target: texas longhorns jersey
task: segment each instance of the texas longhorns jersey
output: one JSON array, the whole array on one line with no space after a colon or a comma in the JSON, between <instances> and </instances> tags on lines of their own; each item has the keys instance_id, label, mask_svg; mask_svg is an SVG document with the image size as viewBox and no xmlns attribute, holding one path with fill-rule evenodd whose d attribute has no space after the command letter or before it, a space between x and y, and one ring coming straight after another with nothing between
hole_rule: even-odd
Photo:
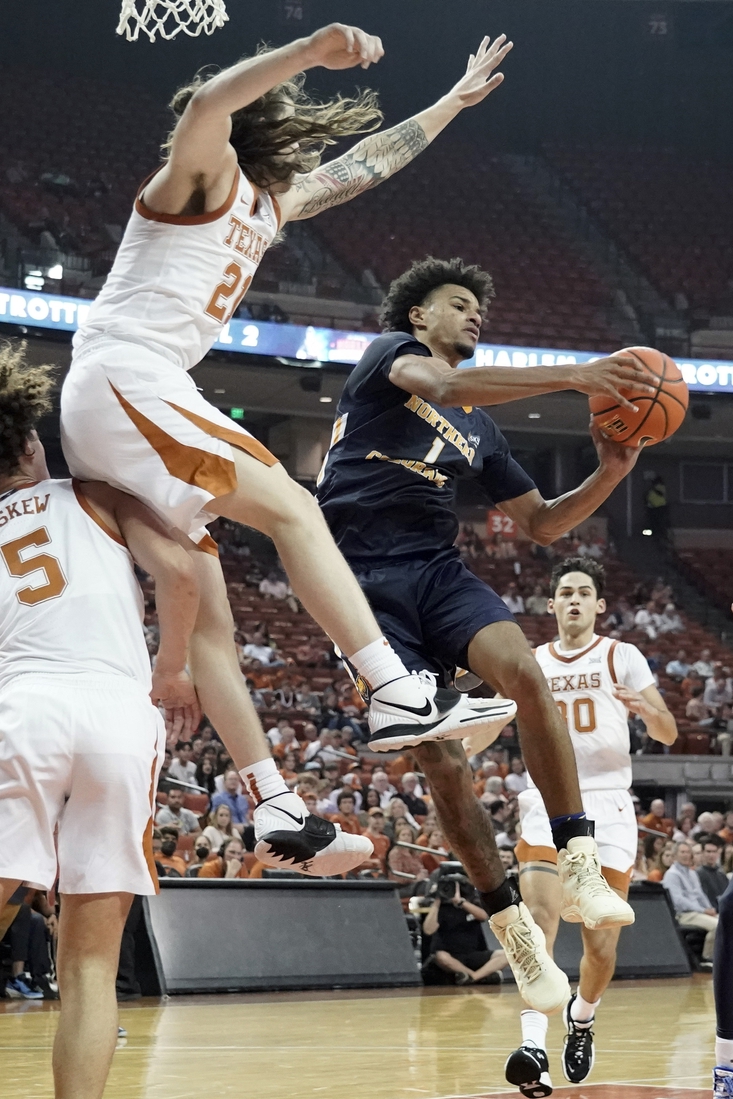
<instances>
[{"instance_id":1,"label":"texas longhorns jersey","mask_svg":"<svg viewBox=\"0 0 733 1099\"><path fill-rule=\"evenodd\" d=\"M189 371L206 355L237 308L250 285L263 255L278 231L280 213L275 199L254 186L238 167L228 199L218 210L194 216L166 215L151 210L144 204L144 184L140 191L109 276L83 324L74 337L73 346L78 351L93 337L105 336L145 345Z\"/></svg>"},{"instance_id":2,"label":"texas longhorns jersey","mask_svg":"<svg viewBox=\"0 0 733 1099\"><path fill-rule=\"evenodd\" d=\"M11 678L24 674L116 674L132 678L149 690L151 679L150 663L142 627L144 606L131 555L120 538L106 527L71 480L47 480L13 490L0 496L0 688Z\"/></svg>"},{"instance_id":3,"label":"texas longhorns jersey","mask_svg":"<svg viewBox=\"0 0 733 1099\"><path fill-rule=\"evenodd\" d=\"M645 658L633 644L594 635L590 644L581 650L563 650L554 642L537 647L535 656L546 678L550 690L568 726L576 758L581 791L604 789L629 789L632 779L627 708L612 693L613 684L620 683L640 692L655 682ZM528 776L528 786L535 785Z\"/></svg>"}]
</instances>

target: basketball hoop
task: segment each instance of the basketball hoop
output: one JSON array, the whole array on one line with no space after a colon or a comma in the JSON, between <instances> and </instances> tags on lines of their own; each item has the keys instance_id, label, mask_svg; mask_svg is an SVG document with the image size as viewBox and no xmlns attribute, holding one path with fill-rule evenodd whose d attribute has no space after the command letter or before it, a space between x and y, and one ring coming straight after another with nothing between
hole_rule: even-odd
<instances>
[{"instance_id":1,"label":"basketball hoop","mask_svg":"<svg viewBox=\"0 0 733 1099\"><path fill-rule=\"evenodd\" d=\"M228 21L224 0L123 0L117 34L125 34L128 41L136 41L141 30L154 42L156 35L169 41L181 32L193 37L197 36L203 32L209 35Z\"/></svg>"}]
</instances>

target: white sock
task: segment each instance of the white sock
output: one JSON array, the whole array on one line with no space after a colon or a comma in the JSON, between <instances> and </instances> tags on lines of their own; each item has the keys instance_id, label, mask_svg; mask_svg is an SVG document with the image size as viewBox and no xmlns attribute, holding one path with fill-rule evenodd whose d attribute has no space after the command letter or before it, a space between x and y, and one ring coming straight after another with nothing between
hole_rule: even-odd
<instances>
[{"instance_id":1,"label":"white sock","mask_svg":"<svg viewBox=\"0 0 733 1099\"><path fill-rule=\"evenodd\" d=\"M242 769L239 773L248 791L258 806L263 800L279 794L286 794L291 792L279 772L272 757L268 757L246 768Z\"/></svg>"},{"instance_id":2,"label":"white sock","mask_svg":"<svg viewBox=\"0 0 733 1099\"><path fill-rule=\"evenodd\" d=\"M724 1039L717 1037L715 1045L715 1062L716 1066L728 1069L733 1071L733 1040L729 1039Z\"/></svg>"},{"instance_id":3,"label":"white sock","mask_svg":"<svg viewBox=\"0 0 733 1099\"><path fill-rule=\"evenodd\" d=\"M409 677L409 672L386 638L383 636L364 647L354 654L348 657L349 661L366 681L372 691L393 680L404 677ZM420 689L416 683L415 688L418 693Z\"/></svg>"},{"instance_id":4,"label":"white sock","mask_svg":"<svg viewBox=\"0 0 733 1099\"><path fill-rule=\"evenodd\" d=\"M522 1044L530 1044L541 1049L546 1049L546 1038L549 1020L547 1016L535 1010L523 1010L520 1014L522 1037Z\"/></svg>"},{"instance_id":5,"label":"white sock","mask_svg":"<svg viewBox=\"0 0 733 1099\"><path fill-rule=\"evenodd\" d=\"M600 998L594 1002L589 1002L584 999L578 990L576 997L571 1006L570 1013L572 1020L582 1026L585 1024L590 1025L594 1018L596 1009L601 1002Z\"/></svg>"}]
</instances>

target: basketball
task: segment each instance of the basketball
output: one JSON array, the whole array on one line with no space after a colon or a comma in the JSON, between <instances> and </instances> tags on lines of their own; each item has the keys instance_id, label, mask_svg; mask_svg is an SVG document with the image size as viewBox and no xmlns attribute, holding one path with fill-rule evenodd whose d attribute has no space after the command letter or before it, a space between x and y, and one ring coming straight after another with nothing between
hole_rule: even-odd
<instances>
[{"instance_id":1,"label":"basketball","mask_svg":"<svg viewBox=\"0 0 733 1099\"><path fill-rule=\"evenodd\" d=\"M638 412L625 408L604 395L589 398L592 418L605 436L628 446L648 446L662 441L674 434L683 422L689 402L688 388L676 363L660 351L647 347L629 347L620 352L632 356L658 379L655 392L651 394L632 388L620 390L624 396L637 406Z\"/></svg>"}]
</instances>

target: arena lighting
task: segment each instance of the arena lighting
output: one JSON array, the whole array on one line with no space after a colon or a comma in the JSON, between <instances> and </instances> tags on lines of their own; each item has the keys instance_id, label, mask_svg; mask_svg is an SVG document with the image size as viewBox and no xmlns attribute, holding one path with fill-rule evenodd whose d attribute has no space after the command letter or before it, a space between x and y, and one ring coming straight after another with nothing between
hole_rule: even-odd
<instances>
[{"instance_id":1,"label":"arena lighting","mask_svg":"<svg viewBox=\"0 0 733 1099\"><path fill-rule=\"evenodd\" d=\"M320 403L332 403L333 398L329 396L321 396L319 399Z\"/></svg>"},{"instance_id":2,"label":"arena lighting","mask_svg":"<svg viewBox=\"0 0 733 1099\"><path fill-rule=\"evenodd\" d=\"M213 350L243 354L254 354L279 361L286 365L318 371L329 364L355 365L378 333L356 332L308 326L232 320L222 330ZM73 332L86 320L91 304L89 300L32 291L36 288L21 289L0 287L0 325L34 329L47 329ZM533 366L549 366L590 362L602 356L599 352L489 344L479 344L474 358L461 366L502 366L518 368ZM691 391L733 394L733 361L717 360L679 359L677 363ZM40 272L25 277L40 277ZM618 349L609 347L606 354Z\"/></svg>"},{"instance_id":3,"label":"arena lighting","mask_svg":"<svg viewBox=\"0 0 733 1099\"><path fill-rule=\"evenodd\" d=\"M645 536L652 536L653 533L651 529L643 529L641 533Z\"/></svg>"},{"instance_id":4,"label":"arena lighting","mask_svg":"<svg viewBox=\"0 0 733 1099\"><path fill-rule=\"evenodd\" d=\"M541 414L536 412L532 413L529 413L528 416L529 419L537 420L541 418Z\"/></svg>"},{"instance_id":5,"label":"arena lighting","mask_svg":"<svg viewBox=\"0 0 733 1099\"><path fill-rule=\"evenodd\" d=\"M47 274L48 278L55 280L59 280L63 278L64 268L60 263L49 268Z\"/></svg>"}]
</instances>

